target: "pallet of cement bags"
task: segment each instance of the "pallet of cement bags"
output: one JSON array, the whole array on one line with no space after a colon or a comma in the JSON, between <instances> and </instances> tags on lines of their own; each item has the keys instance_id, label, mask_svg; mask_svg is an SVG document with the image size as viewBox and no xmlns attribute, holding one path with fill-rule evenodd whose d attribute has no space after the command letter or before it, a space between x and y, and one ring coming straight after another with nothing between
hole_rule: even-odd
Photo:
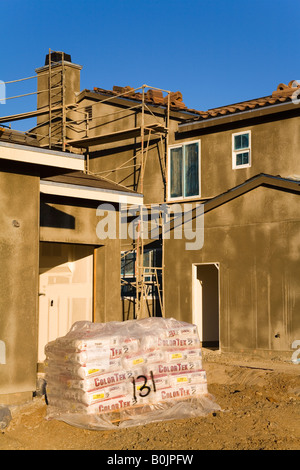
<instances>
[{"instance_id":1,"label":"pallet of cement bags","mask_svg":"<svg viewBox=\"0 0 300 470\"><path fill-rule=\"evenodd\" d=\"M206 373L203 369L201 345L196 326L170 318L166 319L155 317L138 320L131 320L123 322L94 323L85 321L75 323L67 334L46 345L45 377L47 385L47 419L59 419L69 424L89 429L111 429L167 420L203 416L220 408L208 392Z\"/></svg>"}]
</instances>

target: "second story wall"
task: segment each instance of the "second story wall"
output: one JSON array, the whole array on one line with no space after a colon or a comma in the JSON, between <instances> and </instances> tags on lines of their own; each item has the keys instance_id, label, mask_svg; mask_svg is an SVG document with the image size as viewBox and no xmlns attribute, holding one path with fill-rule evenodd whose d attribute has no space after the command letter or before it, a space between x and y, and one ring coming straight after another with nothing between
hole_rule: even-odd
<instances>
[{"instance_id":1,"label":"second story wall","mask_svg":"<svg viewBox=\"0 0 300 470\"><path fill-rule=\"evenodd\" d=\"M199 141L201 174L200 179L200 197L204 199L212 197L226 191L252 177L260 173L267 173L275 176L288 177L300 175L300 115L283 113L279 116L270 118L263 121L254 119L244 122L222 125L214 125L208 128L199 128L189 132L178 132L170 143L170 147L190 142ZM248 160L240 161L240 165L235 164L234 135L249 135ZM238 152L243 153L243 148Z\"/></svg>"},{"instance_id":2,"label":"second story wall","mask_svg":"<svg viewBox=\"0 0 300 470\"><path fill-rule=\"evenodd\" d=\"M141 102L114 98L114 100L101 97L104 102L100 101L99 95L92 92L86 92L79 104L80 109L91 113L88 127L82 124L81 131L78 135L78 139L92 139L91 143L86 150L88 172L109 179L130 189L144 194L145 204L154 203L161 203L165 201L166 193L166 177L165 173L167 148L167 134L163 131L167 126L167 116L166 107L160 106L152 106L148 104L143 113ZM176 133L179 123L192 116L179 112L171 112L168 124L168 135L170 139ZM142 168L142 125L145 130L143 144L143 171ZM149 135L147 127L153 129ZM80 141L75 145L80 146ZM159 126L155 130L155 125Z\"/></svg>"}]
</instances>

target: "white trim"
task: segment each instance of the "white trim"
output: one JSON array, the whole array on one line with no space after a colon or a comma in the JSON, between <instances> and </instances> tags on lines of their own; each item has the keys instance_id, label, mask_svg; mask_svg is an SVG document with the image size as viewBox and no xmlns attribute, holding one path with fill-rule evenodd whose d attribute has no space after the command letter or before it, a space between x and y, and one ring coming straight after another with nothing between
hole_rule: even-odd
<instances>
[{"instance_id":1,"label":"white trim","mask_svg":"<svg viewBox=\"0 0 300 470\"><path fill-rule=\"evenodd\" d=\"M167 169L168 173L168 177L167 198L168 202L179 201L184 201L197 199L202 196L201 195L201 139L197 139L199 140L187 141L169 146L168 151L168 167ZM186 145L193 144L197 143L199 152L198 157L198 167L199 175L198 173L199 181L199 194L198 194L194 196L187 196L171 197L170 192L171 175L170 171L171 163L170 155L170 151L175 148L182 148Z\"/></svg>"},{"instance_id":2,"label":"white trim","mask_svg":"<svg viewBox=\"0 0 300 470\"><path fill-rule=\"evenodd\" d=\"M40 183L40 192L44 194L85 199L93 200L98 201L105 201L119 203L128 204L143 205L143 196L139 194L132 194L124 192L84 186L75 185L45 181L41 180Z\"/></svg>"},{"instance_id":3,"label":"white trim","mask_svg":"<svg viewBox=\"0 0 300 470\"><path fill-rule=\"evenodd\" d=\"M246 130L241 132L235 133L232 134L232 169L239 169L251 167L251 130ZM248 133L249 137L249 147L243 149L235 150L234 149L234 137L238 135L243 135ZM249 154L249 159L247 164L240 165L236 165L236 155L240 153L245 153L248 152Z\"/></svg>"},{"instance_id":4,"label":"white trim","mask_svg":"<svg viewBox=\"0 0 300 470\"><path fill-rule=\"evenodd\" d=\"M44 149L40 149L35 147L24 146L16 144L11 144L0 142L0 159L40 165L82 171L85 169L84 157L80 155L70 154L60 152L48 151Z\"/></svg>"}]
</instances>

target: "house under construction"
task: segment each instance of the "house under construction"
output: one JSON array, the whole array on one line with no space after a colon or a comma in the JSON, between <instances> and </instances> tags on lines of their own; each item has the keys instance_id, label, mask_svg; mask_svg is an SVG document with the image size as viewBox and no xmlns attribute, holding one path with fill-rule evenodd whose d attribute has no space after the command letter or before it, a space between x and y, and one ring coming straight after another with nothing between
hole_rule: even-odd
<instances>
[{"instance_id":1,"label":"house under construction","mask_svg":"<svg viewBox=\"0 0 300 470\"><path fill-rule=\"evenodd\" d=\"M37 109L17 115L1 117L0 154L0 171L3 226L1 237L3 247L1 312L8 312L0 318L2 353L0 357L0 394L9 400L16 389L23 393L32 392L37 362L42 368L44 344L65 334L74 321L87 319L100 322L162 315L197 324L202 344L228 350L290 351L294 341L300 338L299 293L300 265L300 222L299 195L300 105L293 98L298 89L294 83L279 84L269 96L204 111L187 108L180 93L144 85L138 88L117 85L108 90L96 87L92 90L80 90L81 66L72 62L70 54L49 50L44 65L36 69L37 87ZM9 122L36 117L36 126L22 135L5 127ZM109 224L111 214L116 220L115 237L99 237L99 225ZM18 376L18 366L25 359L24 375ZM22 212L26 209L26 224Z\"/></svg>"}]
</instances>

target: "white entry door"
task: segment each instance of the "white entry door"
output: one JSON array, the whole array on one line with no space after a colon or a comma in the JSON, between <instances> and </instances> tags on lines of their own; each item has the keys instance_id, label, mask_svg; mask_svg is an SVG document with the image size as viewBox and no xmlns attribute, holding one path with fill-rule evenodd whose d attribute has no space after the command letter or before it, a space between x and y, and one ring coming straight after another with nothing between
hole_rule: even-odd
<instances>
[{"instance_id":1,"label":"white entry door","mask_svg":"<svg viewBox=\"0 0 300 470\"><path fill-rule=\"evenodd\" d=\"M82 245L75 245L52 243L41 243L40 256L39 297L39 327L38 350L38 361L42 363L45 359L44 348L47 343L67 333L75 322L82 320L92 321L93 315L93 248Z\"/></svg>"}]
</instances>

